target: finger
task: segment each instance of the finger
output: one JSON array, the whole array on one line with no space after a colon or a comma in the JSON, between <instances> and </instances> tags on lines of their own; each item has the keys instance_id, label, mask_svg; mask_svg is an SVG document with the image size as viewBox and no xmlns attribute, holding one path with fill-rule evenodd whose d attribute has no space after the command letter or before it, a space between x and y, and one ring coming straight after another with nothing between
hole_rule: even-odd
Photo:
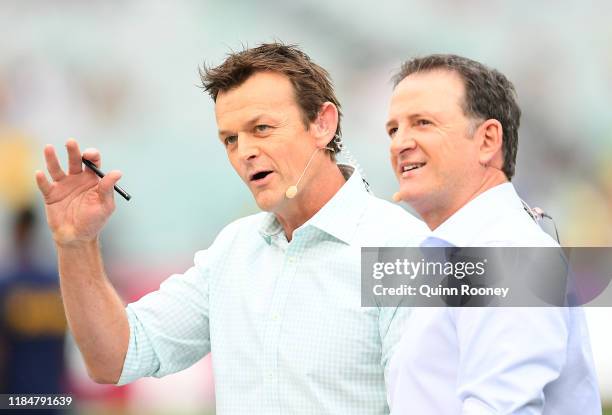
<instances>
[{"instance_id":1,"label":"finger","mask_svg":"<svg viewBox=\"0 0 612 415\"><path fill-rule=\"evenodd\" d=\"M68 155L68 174L77 174L82 172L82 163L80 150L77 141L71 138L66 142L66 146Z\"/></svg>"},{"instance_id":2,"label":"finger","mask_svg":"<svg viewBox=\"0 0 612 415\"><path fill-rule=\"evenodd\" d=\"M113 170L107 174L100 181L98 185L99 187L99 192L106 195L111 194L114 190L113 188L122 176L121 172L117 170Z\"/></svg>"},{"instance_id":3,"label":"finger","mask_svg":"<svg viewBox=\"0 0 612 415\"><path fill-rule=\"evenodd\" d=\"M37 185L41 192L45 197L49 194L52 188L51 184L48 180L45 174L41 171L37 170L35 173L35 177Z\"/></svg>"},{"instance_id":4,"label":"finger","mask_svg":"<svg viewBox=\"0 0 612 415\"><path fill-rule=\"evenodd\" d=\"M65 174L60 165L54 148L51 144L44 147L44 154L46 162L47 169L51 177L54 181L58 181L65 177Z\"/></svg>"},{"instance_id":5,"label":"finger","mask_svg":"<svg viewBox=\"0 0 612 415\"><path fill-rule=\"evenodd\" d=\"M83 157L88 160L92 162L97 166L95 167L101 168L101 156L99 150L98 150L94 148L87 148L83 153Z\"/></svg>"}]
</instances>

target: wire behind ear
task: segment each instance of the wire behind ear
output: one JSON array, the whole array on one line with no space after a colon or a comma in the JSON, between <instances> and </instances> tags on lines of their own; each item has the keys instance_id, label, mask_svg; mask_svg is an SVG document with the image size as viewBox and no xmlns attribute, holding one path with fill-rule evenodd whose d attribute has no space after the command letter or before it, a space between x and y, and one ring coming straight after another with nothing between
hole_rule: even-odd
<instances>
[{"instance_id":1,"label":"wire behind ear","mask_svg":"<svg viewBox=\"0 0 612 415\"><path fill-rule=\"evenodd\" d=\"M335 145L338 150L336 154L342 152L342 154L347 163L354 167L356 171L360 174L366 190L370 193L374 194L369 183L366 178L365 174L361 166L348 149L346 147L340 136L336 135L333 140Z\"/></svg>"}]
</instances>

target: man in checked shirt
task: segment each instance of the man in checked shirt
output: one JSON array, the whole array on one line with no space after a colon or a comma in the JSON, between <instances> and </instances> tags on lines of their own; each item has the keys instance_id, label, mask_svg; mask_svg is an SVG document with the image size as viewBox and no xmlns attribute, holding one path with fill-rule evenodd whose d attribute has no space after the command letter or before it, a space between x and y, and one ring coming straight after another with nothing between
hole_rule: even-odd
<instances>
[{"instance_id":1,"label":"man in checked shirt","mask_svg":"<svg viewBox=\"0 0 612 415\"><path fill-rule=\"evenodd\" d=\"M194 266L181 275L170 276L160 289L125 307L106 277L98 246L98 235L114 209L113 186L121 176L116 170L100 180L89 170L82 170L80 149L74 139L67 142L69 169L65 174L51 145L44 150L51 183L41 171L35 177L45 199L48 222L57 247L62 292L68 321L92 377L98 382L124 384L145 376L159 377L182 370L212 351L218 414L388 414L385 388L388 360L399 336L404 309L361 307L360 276L360 247L404 244L413 234L416 243L427 230L422 223L397 206L371 196L356 169L335 163L335 154L341 150L340 108L327 73L296 47L273 43L231 54L220 66L201 70L203 85L214 101L220 143L225 146L229 160L264 212L237 220L223 229L210 247L195 254ZM83 156L100 166L99 151L87 150Z\"/></svg>"}]
</instances>

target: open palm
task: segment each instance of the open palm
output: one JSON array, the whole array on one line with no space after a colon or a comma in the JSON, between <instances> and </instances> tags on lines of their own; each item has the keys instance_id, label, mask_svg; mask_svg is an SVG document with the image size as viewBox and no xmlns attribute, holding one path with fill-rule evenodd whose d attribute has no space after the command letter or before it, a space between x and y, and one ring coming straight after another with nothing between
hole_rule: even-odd
<instances>
[{"instance_id":1,"label":"open palm","mask_svg":"<svg viewBox=\"0 0 612 415\"><path fill-rule=\"evenodd\" d=\"M104 225L114 210L113 186L121 178L121 173L117 171L112 171L100 180L93 172L88 169L83 170L80 150L77 141L70 139L66 145L69 162L68 175L63 171L59 163L55 149L51 146L46 146L44 152L47 169L53 181L49 181L43 172L36 172L36 181L45 201L47 220L55 241L61 244L90 241L96 239ZM88 150L82 155L100 167L100 153L96 150Z\"/></svg>"}]
</instances>

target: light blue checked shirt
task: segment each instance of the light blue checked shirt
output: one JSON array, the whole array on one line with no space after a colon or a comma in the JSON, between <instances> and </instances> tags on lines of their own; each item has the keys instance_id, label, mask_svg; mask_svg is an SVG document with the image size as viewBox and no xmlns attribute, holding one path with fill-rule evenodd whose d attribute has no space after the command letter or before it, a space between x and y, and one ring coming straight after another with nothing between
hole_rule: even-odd
<instances>
[{"instance_id":1,"label":"light blue checked shirt","mask_svg":"<svg viewBox=\"0 0 612 415\"><path fill-rule=\"evenodd\" d=\"M223 229L209 249L196 253L194 266L184 274L171 276L159 289L126 307L131 331L128 351L119 384L125 384L144 376L160 377L187 368L211 351L215 378L217 414L385 414L389 412L386 397L386 372L388 361L401 334L400 330L407 308L361 308L360 247L404 245L407 240L421 241L427 231L425 225L399 207L374 197L366 192L359 174L342 166L347 182L321 210L293 233L292 241L288 242L280 224L272 214L262 213L240 219Z\"/></svg>"}]
</instances>

